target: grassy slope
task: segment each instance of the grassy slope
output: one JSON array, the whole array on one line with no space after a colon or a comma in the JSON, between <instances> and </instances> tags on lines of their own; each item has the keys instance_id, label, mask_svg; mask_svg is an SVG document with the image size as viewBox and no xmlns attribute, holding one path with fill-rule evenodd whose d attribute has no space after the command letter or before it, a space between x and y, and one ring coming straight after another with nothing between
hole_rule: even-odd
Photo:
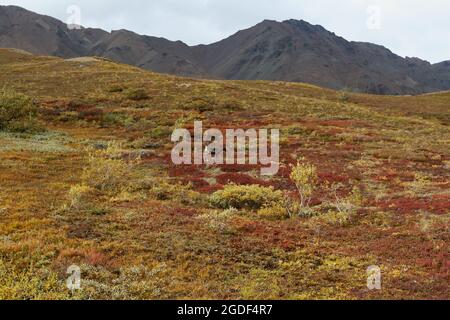
<instances>
[{"instance_id":1,"label":"grassy slope","mask_svg":"<svg viewBox=\"0 0 450 320\"><path fill-rule=\"evenodd\" d=\"M411 97L385 97L341 93L308 85L273 82L203 81L156 74L103 60L96 62L71 62L49 57L36 57L0 49L0 87L9 87L33 97L40 103L40 117L49 130L39 135L0 134L0 298L293 298L449 298L448 220L449 196L449 93ZM205 200L208 194L230 182L269 185L292 192L288 167L302 155L318 167L321 181L342 182L344 194L356 186L363 191L364 203L350 222L343 224L327 219L306 219L270 220L249 212L231 213L220 218L212 213ZM258 176L256 168L235 166L178 168L170 164L170 134L176 125L191 126L195 118L212 127L278 127L282 129L282 166L279 175L268 181ZM98 194L88 199L89 207L64 209L71 186L78 184L88 160L87 146L118 140L122 145L122 155L141 153L143 160L132 168L137 185L148 179L153 186L113 196ZM65 269L73 263L83 265L84 290L73 295L64 289ZM366 267L379 264L383 271L383 291L370 293L366 287ZM148 97L138 101L127 99L129 89L144 89ZM326 191L319 189L315 201L319 204L330 199ZM169 187L177 182L193 184L192 190Z\"/></svg>"}]
</instances>

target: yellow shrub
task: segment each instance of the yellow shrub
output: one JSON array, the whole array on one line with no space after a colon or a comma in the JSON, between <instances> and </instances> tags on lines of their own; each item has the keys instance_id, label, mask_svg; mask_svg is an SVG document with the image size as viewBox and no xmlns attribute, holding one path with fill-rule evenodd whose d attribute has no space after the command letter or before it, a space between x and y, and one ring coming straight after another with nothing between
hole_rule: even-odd
<instances>
[{"instance_id":1,"label":"yellow shrub","mask_svg":"<svg viewBox=\"0 0 450 320\"><path fill-rule=\"evenodd\" d=\"M147 99L149 97L144 89L128 89L125 94L128 99L136 101L143 100Z\"/></svg>"},{"instance_id":2,"label":"yellow shrub","mask_svg":"<svg viewBox=\"0 0 450 320\"><path fill-rule=\"evenodd\" d=\"M112 143L105 150L95 151L89 154L88 165L84 170L82 177L83 182L88 186L98 189L98 190L113 193L120 193L130 182L130 175L133 164L125 161L121 157L120 146L116 144Z\"/></svg>"},{"instance_id":3,"label":"yellow shrub","mask_svg":"<svg viewBox=\"0 0 450 320\"><path fill-rule=\"evenodd\" d=\"M348 198L349 200L355 207L359 207L363 205L364 199L360 189L358 187L354 187Z\"/></svg>"},{"instance_id":4,"label":"yellow shrub","mask_svg":"<svg viewBox=\"0 0 450 320\"><path fill-rule=\"evenodd\" d=\"M223 190L215 192L210 198L211 205L215 207L225 209L229 208L257 210L263 208L268 208L280 205L281 206L284 202L283 192L279 191L275 191L273 187L264 187L256 185L245 186L231 185L227 185Z\"/></svg>"},{"instance_id":5,"label":"yellow shrub","mask_svg":"<svg viewBox=\"0 0 450 320\"><path fill-rule=\"evenodd\" d=\"M299 193L302 208L303 207L308 207L312 196L318 182L317 169L314 165L307 163L303 157L292 170L290 177L291 181L294 183Z\"/></svg>"},{"instance_id":6,"label":"yellow shrub","mask_svg":"<svg viewBox=\"0 0 450 320\"><path fill-rule=\"evenodd\" d=\"M288 211L284 205L280 204L276 204L276 205L269 207L265 207L259 210L258 213L260 215L268 218L281 219L286 218L289 216Z\"/></svg>"},{"instance_id":7,"label":"yellow shrub","mask_svg":"<svg viewBox=\"0 0 450 320\"><path fill-rule=\"evenodd\" d=\"M238 214L238 210L234 209L228 209L224 211L218 211L214 210L202 215L198 216L198 219L202 221L204 225L213 231L218 232L225 234L230 234L236 232L229 220L235 215Z\"/></svg>"},{"instance_id":8,"label":"yellow shrub","mask_svg":"<svg viewBox=\"0 0 450 320\"><path fill-rule=\"evenodd\" d=\"M352 213L343 211L341 212L333 211L329 211L328 213L316 216L312 218L310 222L313 224L325 224L337 227L344 227L350 224L351 223Z\"/></svg>"},{"instance_id":9,"label":"yellow shrub","mask_svg":"<svg viewBox=\"0 0 450 320\"><path fill-rule=\"evenodd\" d=\"M124 161L111 159L105 159L94 157L90 157L89 162L89 166L84 170L83 175L83 179L89 186L93 187L102 191L115 192L119 192L123 184L127 182L126 177L128 173L129 167Z\"/></svg>"},{"instance_id":10,"label":"yellow shrub","mask_svg":"<svg viewBox=\"0 0 450 320\"><path fill-rule=\"evenodd\" d=\"M58 274L46 269L40 269L35 267L25 267L17 268L11 265L7 261L0 260L0 300L58 300L69 299L70 297L68 290L65 290L64 282L58 279Z\"/></svg>"},{"instance_id":11,"label":"yellow shrub","mask_svg":"<svg viewBox=\"0 0 450 320\"><path fill-rule=\"evenodd\" d=\"M10 90L2 89L0 92L0 130L19 131L23 132L37 129L36 119L37 113L37 105L28 97Z\"/></svg>"},{"instance_id":12,"label":"yellow shrub","mask_svg":"<svg viewBox=\"0 0 450 320\"><path fill-rule=\"evenodd\" d=\"M201 194L193 190L190 184L186 185L180 184L182 183L173 184L163 179L155 179L149 193L158 200L164 201L171 200L176 200L180 202L185 205L197 205L202 202L202 198Z\"/></svg>"},{"instance_id":13,"label":"yellow shrub","mask_svg":"<svg viewBox=\"0 0 450 320\"><path fill-rule=\"evenodd\" d=\"M336 208L337 212L350 215L356 213L359 207L361 207L363 203L363 198L360 189L356 187L353 188L351 193L346 197L342 197L338 195L338 190L344 186L341 184L334 184L328 187L328 191L333 195L334 199L331 204Z\"/></svg>"},{"instance_id":14,"label":"yellow shrub","mask_svg":"<svg viewBox=\"0 0 450 320\"><path fill-rule=\"evenodd\" d=\"M69 205L68 203L69 208L74 209L79 209L85 206L87 201L88 201L88 195L93 191L91 187L84 185L75 185L70 188L68 195Z\"/></svg>"},{"instance_id":15,"label":"yellow shrub","mask_svg":"<svg viewBox=\"0 0 450 320\"><path fill-rule=\"evenodd\" d=\"M431 186L432 186L432 177L424 174L420 172L416 172L418 173L415 173L414 181L413 182L405 183L405 185L408 189L408 194L412 197L425 194L427 189Z\"/></svg>"}]
</instances>

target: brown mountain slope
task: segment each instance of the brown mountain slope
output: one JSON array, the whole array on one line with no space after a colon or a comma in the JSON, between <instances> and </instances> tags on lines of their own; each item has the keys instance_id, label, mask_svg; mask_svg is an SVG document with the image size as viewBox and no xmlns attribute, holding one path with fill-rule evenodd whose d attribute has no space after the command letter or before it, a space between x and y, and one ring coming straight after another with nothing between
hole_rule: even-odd
<instances>
[{"instance_id":1,"label":"brown mountain slope","mask_svg":"<svg viewBox=\"0 0 450 320\"><path fill-rule=\"evenodd\" d=\"M53 55L63 57L73 57L91 55L101 56L157 72L188 76L208 78L254 80L275 80L310 83L334 89L347 89L355 91L380 94L417 94L450 89L450 61L433 65L417 58L403 58L380 46L368 43L350 42L319 26L312 25L304 21L292 20L281 22L266 20L251 28L240 31L228 38L213 44L190 47L180 41L175 42L160 38L139 35L125 30L114 31L110 33L96 29L69 30L64 23L50 17L39 15L18 7L10 6L0 6L0 47L10 47L23 49L36 54Z\"/></svg>"},{"instance_id":2,"label":"brown mountain slope","mask_svg":"<svg viewBox=\"0 0 450 320\"><path fill-rule=\"evenodd\" d=\"M89 54L90 47L99 40L108 33L98 29L69 30L66 24L56 19L47 16L39 15L16 6L0 6L0 46L22 49L30 52L36 54L52 55L64 57L75 57Z\"/></svg>"},{"instance_id":3,"label":"brown mountain slope","mask_svg":"<svg viewBox=\"0 0 450 320\"><path fill-rule=\"evenodd\" d=\"M382 94L412 94L435 91L449 88L450 63L446 62L436 65L417 59L403 58L394 54L384 47L368 43L349 42L319 26L312 25L304 21L290 20L281 23L274 21L265 21L249 29L241 31L227 39L211 45L194 47L200 57L200 61L206 61L205 68L215 76L227 79L249 79L279 80L310 83L335 89L351 88L363 92Z\"/></svg>"},{"instance_id":4,"label":"brown mountain slope","mask_svg":"<svg viewBox=\"0 0 450 320\"><path fill-rule=\"evenodd\" d=\"M191 49L185 44L180 41L174 42L161 38L142 36L126 30L114 31L106 36L91 49L90 54L109 58L113 60L137 66L149 70L157 72L174 74L186 76L207 76L207 73L192 60Z\"/></svg>"}]
</instances>

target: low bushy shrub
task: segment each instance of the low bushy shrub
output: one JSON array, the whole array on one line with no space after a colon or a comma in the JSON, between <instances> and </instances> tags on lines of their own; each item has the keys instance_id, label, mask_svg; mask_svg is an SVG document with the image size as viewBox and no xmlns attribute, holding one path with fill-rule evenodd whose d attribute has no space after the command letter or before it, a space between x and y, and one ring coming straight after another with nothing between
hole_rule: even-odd
<instances>
[{"instance_id":1,"label":"low bushy shrub","mask_svg":"<svg viewBox=\"0 0 450 320\"><path fill-rule=\"evenodd\" d=\"M230 224L230 219L238 213L238 209L228 209L224 211L218 210L213 210L197 217L202 222L204 226L215 232L218 232L224 234L234 234L236 231L231 222Z\"/></svg>"},{"instance_id":2,"label":"low bushy shrub","mask_svg":"<svg viewBox=\"0 0 450 320\"><path fill-rule=\"evenodd\" d=\"M192 99L183 105L183 109L188 110L194 110L200 113L210 112L214 111L217 104L215 100L213 98L205 97L193 97Z\"/></svg>"},{"instance_id":3,"label":"low bushy shrub","mask_svg":"<svg viewBox=\"0 0 450 320\"><path fill-rule=\"evenodd\" d=\"M214 207L224 209L234 208L239 209L243 209L258 210L264 208L276 207L284 203L284 197L282 191L275 191L273 187L264 187L257 185L240 186L236 185L227 185L224 189L216 192L210 196L210 204Z\"/></svg>"},{"instance_id":4,"label":"low bushy shrub","mask_svg":"<svg viewBox=\"0 0 450 320\"><path fill-rule=\"evenodd\" d=\"M137 101L144 100L148 98L148 96L144 89L130 89L125 92L126 97L131 100Z\"/></svg>"},{"instance_id":5,"label":"low bushy shrub","mask_svg":"<svg viewBox=\"0 0 450 320\"><path fill-rule=\"evenodd\" d=\"M132 115L127 114L123 112L110 112L112 113L107 113L103 115L102 120L102 124L106 126L119 126L128 127L136 123L136 121Z\"/></svg>"},{"instance_id":6,"label":"low bushy shrub","mask_svg":"<svg viewBox=\"0 0 450 320\"><path fill-rule=\"evenodd\" d=\"M33 102L31 98L13 91L5 89L0 89L0 130L22 132L37 130L38 126L36 121L37 111L37 105Z\"/></svg>"},{"instance_id":7,"label":"low bushy shrub","mask_svg":"<svg viewBox=\"0 0 450 320\"><path fill-rule=\"evenodd\" d=\"M105 150L95 150L91 152L88 161L88 166L83 170L82 179L87 186L103 191L115 194L120 192L129 184L130 178L130 174L132 167L132 163L124 161L121 157L121 148L116 144L110 143Z\"/></svg>"},{"instance_id":8,"label":"low bushy shrub","mask_svg":"<svg viewBox=\"0 0 450 320\"><path fill-rule=\"evenodd\" d=\"M203 198L200 193L193 190L190 184L186 185L179 183L174 184L164 180L165 179L154 179L153 184L150 191L150 195L156 199L162 201L169 201L176 200L185 205L198 205L203 202Z\"/></svg>"},{"instance_id":9,"label":"low bushy shrub","mask_svg":"<svg viewBox=\"0 0 450 320\"><path fill-rule=\"evenodd\" d=\"M287 218L289 217L289 213L285 205L283 205L279 203L272 206L263 208L258 211L258 215L271 219L282 219Z\"/></svg>"},{"instance_id":10,"label":"low bushy shrub","mask_svg":"<svg viewBox=\"0 0 450 320\"><path fill-rule=\"evenodd\" d=\"M342 212L330 210L328 213L322 214L311 218L310 223L313 225L319 225L324 224L329 225L335 227L343 227L347 226L351 223L352 215L350 212Z\"/></svg>"},{"instance_id":11,"label":"low bushy shrub","mask_svg":"<svg viewBox=\"0 0 450 320\"><path fill-rule=\"evenodd\" d=\"M78 184L80 185L75 185L71 187L68 194L68 198L69 202L68 204L68 208L73 209L80 209L86 206L88 202L89 194L93 191L91 187L84 185Z\"/></svg>"},{"instance_id":12,"label":"low bushy shrub","mask_svg":"<svg viewBox=\"0 0 450 320\"><path fill-rule=\"evenodd\" d=\"M117 93L122 92L124 91L124 87L119 84L113 84L115 85L111 85L108 90L109 93Z\"/></svg>"}]
</instances>

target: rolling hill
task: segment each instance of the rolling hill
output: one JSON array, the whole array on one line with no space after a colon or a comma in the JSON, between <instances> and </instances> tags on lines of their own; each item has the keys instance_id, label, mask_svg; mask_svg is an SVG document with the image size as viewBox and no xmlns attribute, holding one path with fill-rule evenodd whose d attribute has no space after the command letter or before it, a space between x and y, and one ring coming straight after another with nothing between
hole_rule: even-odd
<instances>
[{"instance_id":1,"label":"rolling hill","mask_svg":"<svg viewBox=\"0 0 450 320\"><path fill-rule=\"evenodd\" d=\"M266 20L248 29L240 31L226 39L209 45L189 46L180 41L170 41L166 39L140 35L126 30L107 32L102 30L86 28L71 30L62 22L50 17L37 14L15 6L0 6L0 46L21 49L37 54L57 56L67 58L93 55L107 58L157 72L202 78L242 80L271 80L309 83L338 90L347 90L367 93L396 95L417 94L446 90L450 90L450 61L434 64L415 58L402 58L384 47L370 43L350 42L319 26L300 20L289 20L281 22Z\"/></svg>"},{"instance_id":2,"label":"rolling hill","mask_svg":"<svg viewBox=\"0 0 450 320\"><path fill-rule=\"evenodd\" d=\"M64 58L32 55L22 51L0 49L0 299L401 299L447 299L449 290L448 257L450 138L448 111L450 92L405 97L385 96L341 92L306 84L268 81L202 80L155 73L102 58ZM171 161L171 133L178 128L192 129L194 121L203 121L205 128L280 128L280 172L271 178L260 176L259 165L176 166ZM310 207L293 214L287 211L300 197L290 174L299 163L307 163L316 170ZM67 268L73 265L80 266L82 290L69 291L66 286ZM382 290L367 290L368 266L379 266L382 273ZM238 192L231 206L223 190ZM269 197L284 199L270 206L260 202Z\"/></svg>"}]
</instances>

